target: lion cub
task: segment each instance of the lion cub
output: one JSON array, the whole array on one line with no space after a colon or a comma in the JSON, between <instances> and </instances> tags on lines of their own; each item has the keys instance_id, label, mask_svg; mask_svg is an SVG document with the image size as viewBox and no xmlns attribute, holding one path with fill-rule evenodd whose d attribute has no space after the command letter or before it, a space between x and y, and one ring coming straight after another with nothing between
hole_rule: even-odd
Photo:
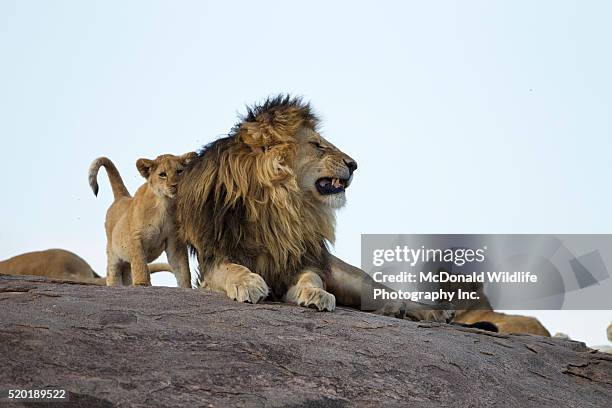
<instances>
[{"instance_id":1,"label":"lion cub","mask_svg":"<svg viewBox=\"0 0 612 408\"><path fill-rule=\"evenodd\" d=\"M136 163L137 169L147 182L140 187L132 199L125 186L117 169L108 158L102 157L94 160L89 170L89 183L96 197L98 192L97 175L100 167L105 167L114 195L114 201L107 212L105 224L107 239L107 285L112 286L122 285L122 273L131 271L133 285L150 286L150 272L146 264L154 260L165 250L179 287L191 288L191 282L186 245L178 240L175 221L175 197L179 180L184 167L197 155L193 151L182 156L162 155L153 160L139 159Z\"/></svg>"}]
</instances>

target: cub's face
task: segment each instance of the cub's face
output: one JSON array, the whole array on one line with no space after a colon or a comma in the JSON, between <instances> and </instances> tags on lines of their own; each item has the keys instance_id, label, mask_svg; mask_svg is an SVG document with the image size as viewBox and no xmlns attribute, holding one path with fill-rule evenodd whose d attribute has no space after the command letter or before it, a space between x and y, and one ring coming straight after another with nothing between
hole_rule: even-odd
<instances>
[{"instance_id":1,"label":"cub's face","mask_svg":"<svg viewBox=\"0 0 612 408\"><path fill-rule=\"evenodd\" d=\"M149 185L153 192L159 197L166 197L171 199L175 198L177 191L177 187L182 175L185 166L196 157L196 152L191 152L181 156L167 155L158 156L155 160L141 159L137 160L137 167L141 175L146 178Z\"/></svg>"},{"instance_id":2,"label":"cub's face","mask_svg":"<svg viewBox=\"0 0 612 408\"><path fill-rule=\"evenodd\" d=\"M341 151L310 128L303 127L296 135L297 145L294 168L299 186L303 192L310 195L318 202L332 208L340 208L346 203L345 191L351 183L353 173L357 168L357 162Z\"/></svg>"}]
</instances>

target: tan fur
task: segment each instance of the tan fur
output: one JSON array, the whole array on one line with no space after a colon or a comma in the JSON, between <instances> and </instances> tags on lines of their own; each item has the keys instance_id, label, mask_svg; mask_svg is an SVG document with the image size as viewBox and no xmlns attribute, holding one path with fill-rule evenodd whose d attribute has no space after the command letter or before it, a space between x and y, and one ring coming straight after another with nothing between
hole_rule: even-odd
<instances>
[{"instance_id":1,"label":"tan fur","mask_svg":"<svg viewBox=\"0 0 612 408\"><path fill-rule=\"evenodd\" d=\"M325 291L325 286L319 275L311 271L305 270L298 276L296 284L289 288L283 299L287 302L297 304L301 306L317 308L319 310L334 311L336 304L335 296Z\"/></svg>"},{"instance_id":2,"label":"tan fur","mask_svg":"<svg viewBox=\"0 0 612 408\"><path fill-rule=\"evenodd\" d=\"M55 279L66 280L88 283L93 283L101 285L106 285L106 279L94 272L88 263L77 255L69 251L61 249L50 249L42 251L38 251L21 254L0 262L0 273L12 275L27 275L42 276ZM151 272L171 271L170 266L166 263L156 263L148 265Z\"/></svg>"},{"instance_id":3,"label":"tan fur","mask_svg":"<svg viewBox=\"0 0 612 408\"><path fill-rule=\"evenodd\" d=\"M202 281L201 287L224 293L232 299L241 302L246 302L255 303L267 296L269 291L268 286L261 276L251 272L248 268L238 264L228 262L224 262L209 272L206 279Z\"/></svg>"},{"instance_id":4,"label":"tan fur","mask_svg":"<svg viewBox=\"0 0 612 408\"><path fill-rule=\"evenodd\" d=\"M462 310L457 313L453 321L458 323L471 324L479 322L489 322L494 324L498 329L500 333L526 333L550 337L550 333L536 318L527 316L517 315L511 315L490 310Z\"/></svg>"},{"instance_id":5,"label":"tan fur","mask_svg":"<svg viewBox=\"0 0 612 408\"><path fill-rule=\"evenodd\" d=\"M536 318L527 316L515 315L510 315L494 311L484 291L482 283L475 282L471 283L449 283L445 285L444 290L455 291L460 288L465 292L469 292L473 291L478 293L478 300L462 300L455 303L458 310L452 322L466 324L473 324L479 322L488 322L496 325L500 333L524 333L533 334L550 337L550 333Z\"/></svg>"},{"instance_id":6,"label":"tan fur","mask_svg":"<svg viewBox=\"0 0 612 408\"><path fill-rule=\"evenodd\" d=\"M334 294L338 303L342 305L358 308L365 310L362 304L362 294L372 294L374 289L386 288L381 284L376 282L366 273L360 269L347 263L332 255L331 256L331 273L327 281L327 289ZM446 322L450 321L454 315L454 310L431 310L429 305L421 304L415 302L405 301L377 302L370 301L368 306L373 308L368 310L378 314L417 321L421 321L425 320L429 321Z\"/></svg>"},{"instance_id":7,"label":"tan fur","mask_svg":"<svg viewBox=\"0 0 612 408\"><path fill-rule=\"evenodd\" d=\"M30 252L18 255L6 260L0 262L0 273L12 275L28 275L43 276L56 279L69 280L92 283L103 283L104 279L99 277L92 269L88 263L76 254L62 249L49 249L49 250Z\"/></svg>"},{"instance_id":8,"label":"tan fur","mask_svg":"<svg viewBox=\"0 0 612 408\"><path fill-rule=\"evenodd\" d=\"M177 237L174 216L175 206L174 201L177 185L184 167L195 157L195 153L188 153L182 156L162 155L153 160L141 159L137 160L137 167L142 176L148 181L140 187L133 198L129 195L114 165L106 158L95 159L90 168L89 179L93 192L97 192L96 174L100 166L104 166L107 170L115 198L107 213L105 225L107 238L107 284L113 286L122 284L122 277L125 271L131 270L133 285L150 286L150 271L147 267L147 263L159 257L164 250L180 287L191 287L187 248Z\"/></svg>"},{"instance_id":9,"label":"tan fur","mask_svg":"<svg viewBox=\"0 0 612 408\"><path fill-rule=\"evenodd\" d=\"M181 237L192 246L198 257L201 286L225 293L231 298L256 303L270 294L275 298L323 310L332 310L337 303L359 307L361 285L353 282L372 282L368 275L356 268L332 267L332 258L326 246L334 241L335 219L334 211L345 203L345 192L331 194L319 192L318 181L325 179L342 180L347 188L357 167L354 160L321 136L316 128L318 120L309 107L298 99L280 96L253 108L233 130L229 136L211 143L189 167L179 186L177 201L177 216ZM448 315L442 312L433 314L442 318Z\"/></svg>"}]
</instances>

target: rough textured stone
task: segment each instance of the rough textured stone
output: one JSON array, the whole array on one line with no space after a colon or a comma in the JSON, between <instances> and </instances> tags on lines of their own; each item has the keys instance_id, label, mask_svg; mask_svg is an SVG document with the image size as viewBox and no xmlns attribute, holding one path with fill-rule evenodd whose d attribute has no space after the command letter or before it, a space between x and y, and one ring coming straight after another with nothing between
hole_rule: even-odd
<instances>
[{"instance_id":1,"label":"rough textured stone","mask_svg":"<svg viewBox=\"0 0 612 408\"><path fill-rule=\"evenodd\" d=\"M527 335L503 335L441 324L403 321L341 308L331 314L283 304L267 303L255 305L235 303L221 295L200 290L169 288L113 288L82 284L59 283L39 278L0 276L0 389L58 387L69 391L70 401L66 406L100 407L225 406L263 407L448 406L558 407L563 406L604 407L612 402L612 356L588 350L582 343ZM45 407L42 403L12 403L17 406ZM47 405L56 408L65 404L54 402Z\"/></svg>"}]
</instances>

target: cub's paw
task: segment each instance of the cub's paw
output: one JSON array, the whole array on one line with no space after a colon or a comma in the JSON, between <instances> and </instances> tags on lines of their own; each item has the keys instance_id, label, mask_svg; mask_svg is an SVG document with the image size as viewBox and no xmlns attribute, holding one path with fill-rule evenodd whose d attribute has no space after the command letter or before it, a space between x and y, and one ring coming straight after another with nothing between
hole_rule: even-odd
<instances>
[{"instance_id":1,"label":"cub's paw","mask_svg":"<svg viewBox=\"0 0 612 408\"><path fill-rule=\"evenodd\" d=\"M226 290L227 296L236 301L243 302L256 303L264 299L268 296L269 290L268 286L264 280L260 275L250 272L250 271L242 273L230 282L227 286Z\"/></svg>"},{"instance_id":2,"label":"cub's paw","mask_svg":"<svg viewBox=\"0 0 612 408\"><path fill-rule=\"evenodd\" d=\"M336 304L335 296L321 288L315 287L305 287L300 290L296 300L297 304L304 307L315 308L321 311L334 311Z\"/></svg>"}]
</instances>

